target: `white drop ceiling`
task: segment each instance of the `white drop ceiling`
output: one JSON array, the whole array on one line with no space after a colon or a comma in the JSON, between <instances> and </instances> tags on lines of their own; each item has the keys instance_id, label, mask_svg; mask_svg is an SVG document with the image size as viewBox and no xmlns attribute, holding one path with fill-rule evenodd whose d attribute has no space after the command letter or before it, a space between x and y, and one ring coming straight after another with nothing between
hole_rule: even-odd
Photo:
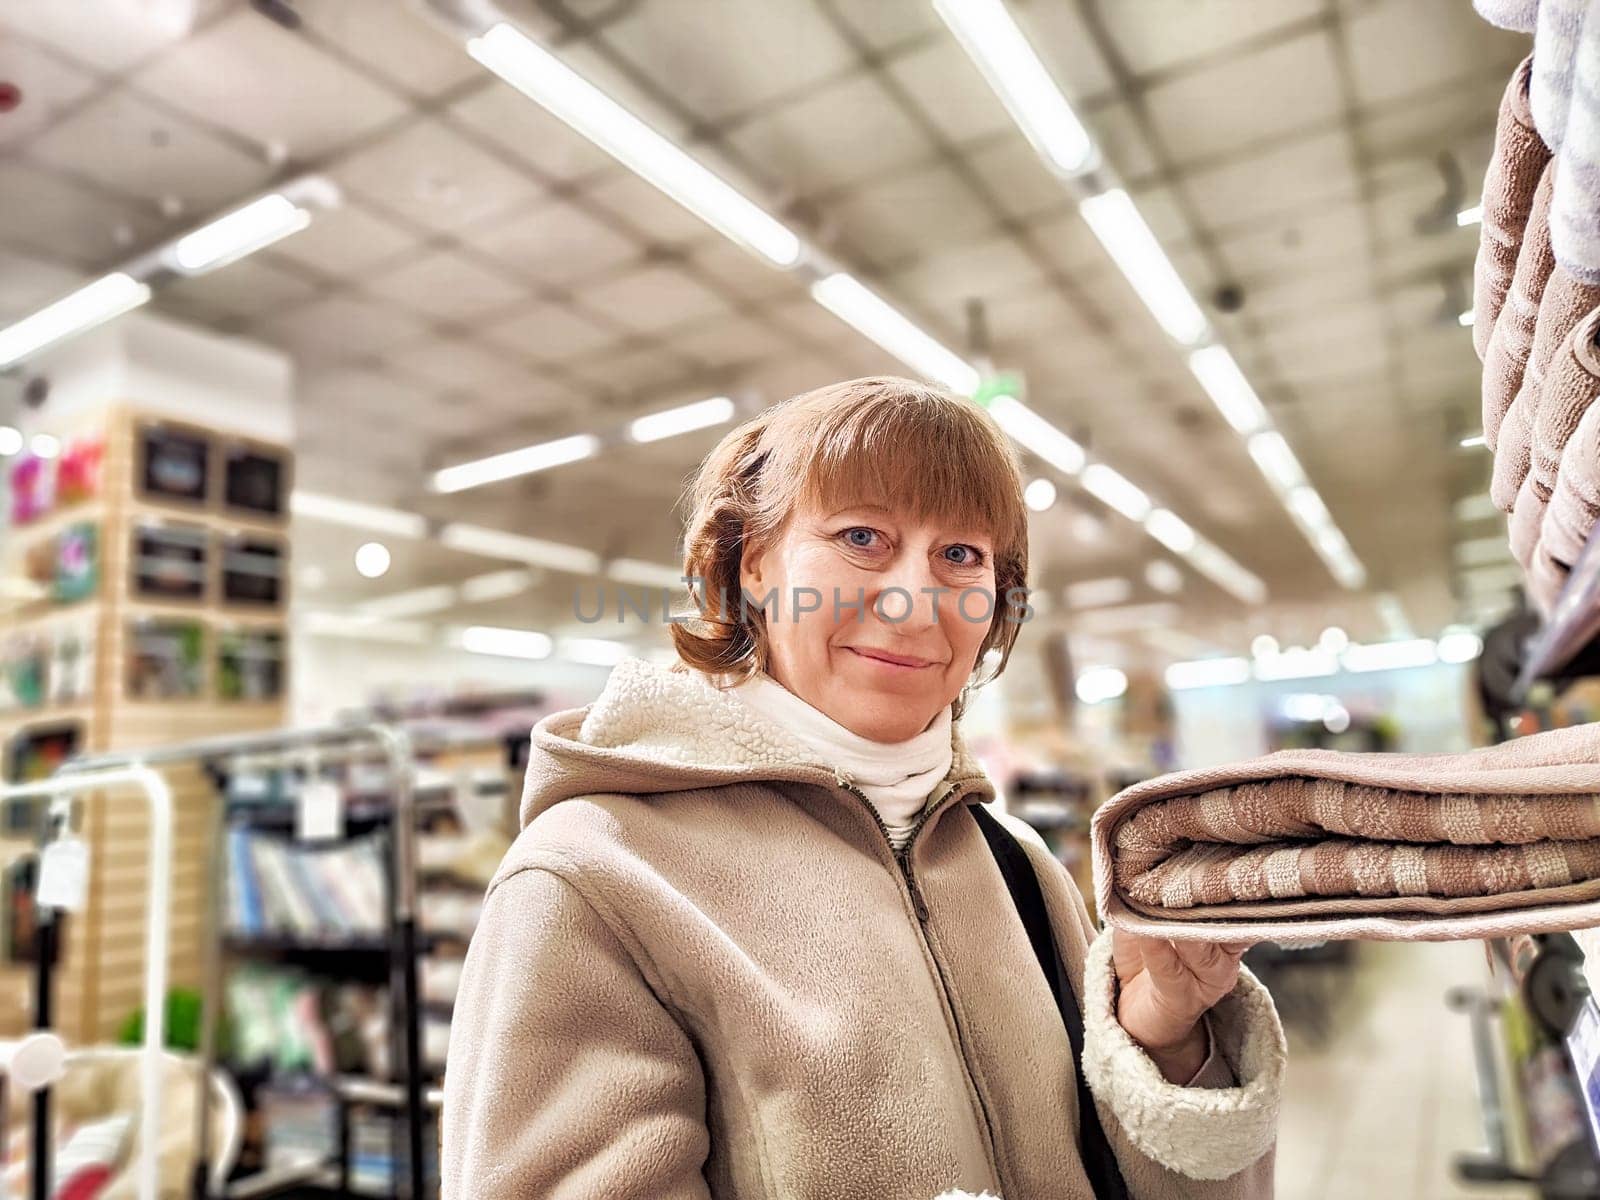
<instances>
[{"instance_id":1,"label":"white drop ceiling","mask_svg":"<svg viewBox=\"0 0 1600 1200\"><path fill-rule=\"evenodd\" d=\"M1456 444L1476 429L1478 364L1455 314L1469 289L1477 229L1430 217L1476 202L1502 86L1527 40L1491 29L1464 0L1017 0L1010 6L1260 394L1372 578L1363 593L1339 590L1187 370L926 0L521 0L504 6L563 59L805 233L950 346L968 349L967 306L981 301L996 361L1026 374L1030 402L1264 579L1272 600L1251 614L1185 567L1181 627L1236 652L1262 627L1291 642L1341 622L1357 637L1382 633L1375 595L1394 592L1421 633L1467 615L1451 543L1496 532L1492 518L1458 526L1453 503L1484 488L1488 456ZM0 117L0 318L10 318L282 177L317 169L343 186L345 203L297 236L213 275L161 290L156 306L177 317L283 348L299 365L300 486L666 564L674 560L681 486L720 431L706 431L457 496L427 494L428 469L721 392L758 405L831 380L906 369L810 301L803 280L753 259L472 61L457 40L398 0L285 0L304 20L293 32L240 0L201 0L186 33L140 23L157 6L80 0L0 0L0 78L23 87L23 106ZM1033 520L1034 584L1057 595L1072 580L1128 578L1134 605L1168 600L1143 580L1158 545L1058 476L1062 501ZM391 576L364 582L348 565L356 535L308 525L296 557L325 567L323 588L300 598L333 607L494 569L472 555L399 543ZM550 626L567 616L573 580L552 576L541 589L461 618ZM1224 284L1243 294L1237 313L1212 303ZM1086 539L1078 510L1103 514L1103 533Z\"/></svg>"}]
</instances>

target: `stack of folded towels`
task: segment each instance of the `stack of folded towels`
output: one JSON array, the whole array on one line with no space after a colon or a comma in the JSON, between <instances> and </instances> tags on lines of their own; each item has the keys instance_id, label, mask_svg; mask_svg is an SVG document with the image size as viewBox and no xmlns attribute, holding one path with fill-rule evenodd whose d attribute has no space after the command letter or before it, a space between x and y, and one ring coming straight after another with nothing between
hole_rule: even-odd
<instances>
[{"instance_id":1,"label":"stack of folded towels","mask_svg":"<svg viewBox=\"0 0 1600 1200\"><path fill-rule=\"evenodd\" d=\"M1508 515L1510 548L1525 572L1533 602L1548 615L1600 514L1600 413L1592 403L1600 393L1600 131L1600 0L1474 0L1478 11L1496 25L1535 34L1535 49L1513 74L1501 102L1493 152L1484 183L1480 245L1475 268L1473 342L1483 364L1482 411L1484 437L1495 458L1491 498Z\"/></svg>"},{"instance_id":2,"label":"stack of folded towels","mask_svg":"<svg viewBox=\"0 0 1600 1200\"><path fill-rule=\"evenodd\" d=\"M1460 754L1365 754L1320 750L1286 750L1242 763L1173 773L1127 788L1093 813L1091 838L1097 906L1104 923L1171 940L1299 943L1351 938L1415 941L1471 939L1600 927L1600 724L1559 729Z\"/></svg>"}]
</instances>

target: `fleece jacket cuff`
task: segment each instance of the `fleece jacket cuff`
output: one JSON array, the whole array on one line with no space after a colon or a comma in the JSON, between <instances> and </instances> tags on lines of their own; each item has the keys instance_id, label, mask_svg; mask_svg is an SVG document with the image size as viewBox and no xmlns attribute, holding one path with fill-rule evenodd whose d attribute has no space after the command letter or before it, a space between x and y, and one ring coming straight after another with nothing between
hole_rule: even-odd
<instances>
[{"instance_id":1,"label":"fleece jacket cuff","mask_svg":"<svg viewBox=\"0 0 1600 1200\"><path fill-rule=\"evenodd\" d=\"M1169 1082L1152 1059L1121 1026L1116 1017L1117 982L1112 961L1112 930L1107 926L1092 942L1085 966L1085 1079L1101 1107L1115 1117L1134 1145L1155 1162L1181 1175L1200 1180L1223 1180L1256 1162L1274 1144L1287 1050L1283 1031L1269 993L1247 968L1241 967L1235 987L1209 1013L1216 1050L1232 1065L1237 1087L1192 1087Z\"/></svg>"}]
</instances>

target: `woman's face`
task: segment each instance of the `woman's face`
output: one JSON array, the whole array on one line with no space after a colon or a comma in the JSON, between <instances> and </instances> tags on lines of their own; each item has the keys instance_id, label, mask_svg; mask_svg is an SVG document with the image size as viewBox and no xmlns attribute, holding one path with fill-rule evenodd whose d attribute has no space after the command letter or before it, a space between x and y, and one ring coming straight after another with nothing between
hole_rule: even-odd
<instances>
[{"instance_id":1,"label":"woman's face","mask_svg":"<svg viewBox=\"0 0 1600 1200\"><path fill-rule=\"evenodd\" d=\"M974 669L978 651L1004 598L996 596L992 538L984 532L916 521L906 513L871 504L828 511L803 509L794 513L776 543L762 551L747 550L741 569L741 585L752 608L764 604L769 647L769 673L786 688L853 732L875 741L898 742L921 732L942 708L953 701Z\"/></svg>"}]
</instances>

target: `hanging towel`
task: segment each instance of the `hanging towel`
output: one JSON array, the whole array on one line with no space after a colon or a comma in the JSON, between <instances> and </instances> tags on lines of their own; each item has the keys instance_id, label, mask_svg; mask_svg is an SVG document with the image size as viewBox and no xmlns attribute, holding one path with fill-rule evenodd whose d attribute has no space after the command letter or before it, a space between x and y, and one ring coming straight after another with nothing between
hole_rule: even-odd
<instances>
[{"instance_id":1,"label":"hanging towel","mask_svg":"<svg viewBox=\"0 0 1600 1200\"><path fill-rule=\"evenodd\" d=\"M1473 0L1473 7L1486 21L1504 30L1534 34L1539 6L1539 0Z\"/></svg>"},{"instance_id":2,"label":"hanging towel","mask_svg":"<svg viewBox=\"0 0 1600 1200\"><path fill-rule=\"evenodd\" d=\"M1539 538L1547 502L1539 497L1530 478L1525 478L1518 491L1513 509L1508 522L1508 541L1513 557L1526 570L1530 567Z\"/></svg>"},{"instance_id":3,"label":"hanging towel","mask_svg":"<svg viewBox=\"0 0 1600 1200\"><path fill-rule=\"evenodd\" d=\"M1555 486L1543 520L1531 571L1531 587L1543 613L1551 612L1570 569L1582 551L1600 515L1600 405L1590 405L1565 446Z\"/></svg>"},{"instance_id":4,"label":"hanging towel","mask_svg":"<svg viewBox=\"0 0 1600 1200\"><path fill-rule=\"evenodd\" d=\"M1600 724L1553 730L1463 754L1372 754L1314 750L1286 750L1242 763L1182 772L1146 781L1121 792L1092 815L1091 832L1096 897L1104 923L1152 936L1191 941L1258 941L1359 938L1408 941L1474 939L1600 926Z\"/></svg>"},{"instance_id":5,"label":"hanging towel","mask_svg":"<svg viewBox=\"0 0 1600 1200\"><path fill-rule=\"evenodd\" d=\"M1536 395L1525 389L1518 394L1501 423L1494 449L1490 496L1493 503L1508 515L1514 512L1517 496L1530 471L1532 447L1532 410L1536 402Z\"/></svg>"},{"instance_id":6,"label":"hanging towel","mask_svg":"<svg viewBox=\"0 0 1600 1200\"><path fill-rule=\"evenodd\" d=\"M1545 139L1557 152L1561 166L1552 209L1552 241L1556 257L1574 277L1587 284L1600 284L1600 0L1580 4L1573 0L1546 0L1541 9L1540 31L1536 34L1534 100L1539 100L1539 88L1562 67L1553 61L1547 68L1540 59L1544 49L1539 39L1545 27L1545 9L1561 9L1564 50L1573 26L1577 24L1576 47L1567 70L1569 106L1557 140ZM1571 14L1569 8L1585 8L1585 13ZM1536 125L1542 114L1535 108ZM1551 86L1552 101L1556 99L1556 89Z\"/></svg>"},{"instance_id":7,"label":"hanging towel","mask_svg":"<svg viewBox=\"0 0 1600 1200\"><path fill-rule=\"evenodd\" d=\"M1557 151L1563 144L1569 123L1573 93L1573 76L1590 0L1540 0L1534 33L1534 69L1530 89L1530 106L1535 126L1548 147Z\"/></svg>"},{"instance_id":8,"label":"hanging towel","mask_svg":"<svg viewBox=\"0 0 1600 1200\"><path fill-rule=\"evenodd\" d=\"M1543 296L1554 265L1548 222L1553 185L1553 164L1546 164L1537 186L1510 287L1494 325L1483 361L1482 382L1482 427L1487 444L1496 446L1500 424L1522 385L1534 337Z\"/></svg>"},{"instance_id":9,"label":"hanging towel","mask_svg":"<svg viewBox=\"0 0 1600 1200\"><path fill-rule=\"evenodd\" d=\"M1501 101L1493 150L1484 181L1479 247L1474 268L1474 307L1473 344L1478 357L1482 360L1515 271L1520 245L1537 186L1550 154L1532 124L1528 92L1533 61L1532 54L1519 65L1507 85Z\"/></svg>"},{"instance_id":10,"label":"hanging towel","mask_svg":"<svg viewBox=\"0 0 1600 1200\"><path fill-rule=\"evenodd\" d=\"M1583 415L1600 393L1600 348L1595 344L1600 332L1600 308L1596 308L1576 323L1568 333L1544 377L1533 421L1530 479L1541 500L1548 501L1555 489L1557 476L1564 460L1563 451Z\"/></svg>"}]
</instances>

